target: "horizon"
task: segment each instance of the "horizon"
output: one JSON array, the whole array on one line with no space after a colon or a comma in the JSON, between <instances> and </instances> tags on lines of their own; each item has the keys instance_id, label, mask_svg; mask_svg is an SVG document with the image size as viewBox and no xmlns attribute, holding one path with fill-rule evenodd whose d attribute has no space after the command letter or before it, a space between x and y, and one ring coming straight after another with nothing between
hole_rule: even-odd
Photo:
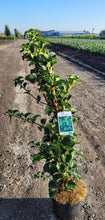
<instances>
[{"instance_id":1,"label":"horizon","mask_svg":"<svg viewBox=\"0 0 105 220\"><path fill-rule=\"evenodd\" d=\"M72 33L70 34L75 33L81 34L79 33L85 33L85 31L83 30L78 31L74 30L75 31L71 30L61 30L61 31L53 29L48 29L50 30L38 30L42 32L53 31L61 33L59 34L64 34L62 33L70 35L68 34ZM21 34L21 35L25 35L24 34L26 30L23 32L22 33L18 30ZM98 33L92 32L94 33L90 32L89 34L100 34ZM13 34L15 33L11 32L12 35L15 35ZM0 34L3 33L5 32L0 32ZM10 27L9 26L9 28L10 28ZM29 29L30 29L30 28L29 27Z\"/></svg>"}]
</instances>

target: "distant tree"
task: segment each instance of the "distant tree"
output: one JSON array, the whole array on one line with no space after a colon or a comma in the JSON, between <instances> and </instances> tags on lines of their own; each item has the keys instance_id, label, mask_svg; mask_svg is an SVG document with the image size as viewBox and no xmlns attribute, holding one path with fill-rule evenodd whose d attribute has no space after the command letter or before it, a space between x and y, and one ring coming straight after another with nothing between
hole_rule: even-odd
<instances>
[{"instance_id":1,"label":"distant tree","mask_svg":"<svg viewBox=\"0 0 105 220\"><path fill-rule=\"evenodd\" d=\"M14 31L16 38L21 38L22 37L20 32L15 28Z\"/></svg>"},{"instance_id":2,"label":"distant tree","mask_svg":"<svg viewBox=\"0 0 105 220\"><path fill-rule=\"evenodd\" d=\"M15 27L14 32L16 37L16 33L17 29Z\"/></svg>"},{"instance_id":3,"label":"distant tree","mask_svg":"<svg viewBox=\"0 0 105 220\"><path fill-rule=\"evenodd\" d=\"M99 37L101 39L105 39L105 30L104 30L100 32Z\"/></svg>"},{"instance_id":4,"label":"distant tree","mask_svg":"<svg viewBox=\"0 0 105 220\"><path fill-rule=\"evenodd\" d=\"M9 27L6 25L5 24L5 28L4 32L6 36L10 36L11 34Z\"/></svg>"}]
</instances>

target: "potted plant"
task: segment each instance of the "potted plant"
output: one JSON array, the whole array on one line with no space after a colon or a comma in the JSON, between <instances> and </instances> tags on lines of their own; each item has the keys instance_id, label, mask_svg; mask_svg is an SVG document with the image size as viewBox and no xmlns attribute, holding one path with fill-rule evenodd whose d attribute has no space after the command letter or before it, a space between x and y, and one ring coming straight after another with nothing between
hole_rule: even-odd
<instances>
[{"instance_id":1,"label":"potted plant","mask_svg":"<svg viewBox=\"0 0 105 220\"><path fill-rule=\"evenodd\" d=\"M77 111L71 107L69 100L71 99L70 89L78 83L82 79L78 76L68 74L64 80L61 77L54 73L54 66L56 62L57 58L55 53L48 50L46 46L49 42L46 42L45 38L41 37L39 33L33 29L29 29L31 30L25 32L25 36L28 38L28 42L21 45L22 58L27 60L32 67L29 74L25 76L27 77L20 76L14 80L15 86L19 85L20 89L24 89L25 93L32 97L39 105L42 104L45 106L45 114L49 117L45 118L41 118L40 123L36 121L40 115L30 116L30 113L23 113L16 110L9 109L6 113L10 118L14 116L24 121L24 122L31 123L36 125L40 131L43 131L42 141L36 143L32 141L28 144L32 147L37 148L38 152L33 155L33 162L37 163L38 162L44 159L45 161L42 172L35 173L35 179L40 177L44 180L49 177L49 194L52 199L54 206L54 210L56 214L60 219L66 220L72 219L77 214L75 210L79 209L78 208L78 204L85 198L87 189L84 183L81 179L81 177L78 171L78 166L80 164L75 157L79 155L88 160L86 156L82 152L75 149L75 145L79 144L76 139L78 135L73 130L72 117L73 119L73 124L81 120L81 117L76 117L74 116ZM36 98L32 93L29 87L30 84L35 85L36 83L40 94ZM63 120L63 116L59 126L58 125L59 113L63 114L67 114L66 121ZM63 124L63 132L59 133L62 125ZM43 96L45 101L42 101L42 96ZM66 122L66 126L64 123L62 122ZM72 132L69 132L71 128Z\"/></svg>"}]
</instances>

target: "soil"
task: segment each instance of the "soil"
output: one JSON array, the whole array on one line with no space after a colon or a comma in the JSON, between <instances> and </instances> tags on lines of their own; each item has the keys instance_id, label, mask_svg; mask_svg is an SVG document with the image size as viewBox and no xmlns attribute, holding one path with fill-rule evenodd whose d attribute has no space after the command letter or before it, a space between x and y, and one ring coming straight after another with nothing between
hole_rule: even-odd
<instances>
[{"instance_id":1,"label":"soil","mask_svg":"<svg viewBox=\"0 0 105 220\"><path fill-rule=\"evenodd\" d=\"M80 202L85 198L87 193L87 189L85 184L82 180L78 180L80 181L77 181L77 185L75 189L74 190L70 189L69 188L67 192L63 190L62 190L58 193L56 195L53 199L57 201L59 203L63 204L67 204L67 203L71 205L69 206L72 206L79 203Z\"/></svg>"},{"instance_id":2,"label":"soil","mask_svg":"<svg viewBox=\"0 0 105 220\"><path fill-rule=\"evenodd\" d=\"M105 73L105 57L104 55L96 54L98 53L93 53L81 50L74 49L67 46L52 44L53 45L49 48L57 53L57 51L62 52L62 53L67 55L88 65L89 65L94 68Z\"/></svg>"},{"instance_id":3,"label":"soil","mask_svg":"<svg viewBox=\"0 0 105 220\"><path fill-rule=\"evenodd\" d=\"M36 127L30 125L22 122L14 118L10 121L7 115L3 114L10 108L25 112L31 112L34 114L40 114L44 116L44 105L39 105L30 97L17 87L14 87L13 79L21 75L29 74L30 69L27 62L22 61L20 52L20 45L26 41L24 40L18 40L6 46L0 47L0 117L0 138L1 142L0 151L0 167L1 171L0 176L0 220L57 220L57 218L54 214L52 208L52 202L49 197L48 192L48 181L44 182L40 179L34 179L34 174L42 168L44 162L38 163L37 165L32 163L32 156L36 150L26 145L32 140L36 141L41 140L41 135ZM78 115L80 115L84 120L73 126L78 135L78 140L81 144L76 146L78 151L79 150L83 151L89 158L89 163L87 163L82 159L80 159L83 165L79 169L82 175L82 178L87 187L87 195L81 204L81 211L79 217L75 218L75 220L105 220L105 138L105 79L102 77L97 75L93 72L58 56L58 60L55 66L55 72L64 78L66 74L75 74L80 76L83 80L82 84L71 89L72 96L71 105L79 111ZM34 95L39 95L36 88L34 85Z\"/></svg>"}]
</instances>

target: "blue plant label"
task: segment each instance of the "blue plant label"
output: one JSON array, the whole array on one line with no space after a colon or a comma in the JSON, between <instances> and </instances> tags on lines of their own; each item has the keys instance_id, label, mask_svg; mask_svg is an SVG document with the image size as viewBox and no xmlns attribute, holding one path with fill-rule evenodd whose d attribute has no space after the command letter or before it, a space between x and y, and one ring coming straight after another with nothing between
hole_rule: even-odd
<instances>
[{"instance_id":1,"label":"blue plant label","mask_svg":"<svg viewBox=\"0 0 105 220\"><path fill-rule=\"evenodd\" d=\"M72 135L73 133L73 128L72 113L69 111L65 111L61 112L58 112L57 117L58 115L58 119L59 133L61 135Z\"/></svg>"}]
</instances>

